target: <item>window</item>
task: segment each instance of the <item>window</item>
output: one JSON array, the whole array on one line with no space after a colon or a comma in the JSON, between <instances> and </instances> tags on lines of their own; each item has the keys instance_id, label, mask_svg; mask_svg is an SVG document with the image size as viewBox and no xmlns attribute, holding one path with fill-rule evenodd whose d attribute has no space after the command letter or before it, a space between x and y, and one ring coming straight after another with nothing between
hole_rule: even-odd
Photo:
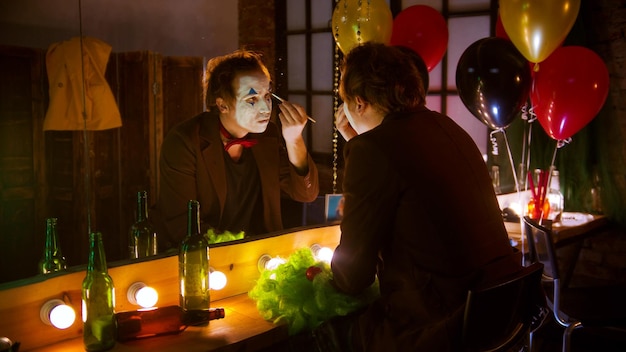
<instances>
[{"instance_id":1,"label":"window","mask_svg":"<svg viewBox=\"0 0 626 352\"><path fill-rule=\"evenodd\" d=\"M279 52L284 50L277 61L278 83L278 91L291 101L304 105L309 114L317 120L317 124L308 124L306 138L309 149L318 161L333 155L333 88L336 59L335 45L330 24L336 0L279 0L276 8L284 14L284 24L277 20L278 43L277 47ZM494 31L497 12L497 0L388 0L393 16L412 5L427 5L438 10L447 21L449 34L448 49L442 60L429 74L429 92L427 98L427 106L451 117L473 137L481 152L486 156L488 149L488 128L466 109L457 92L455 79L458 60L466 48L477 40L491 35Z\"/></svg>"}]
</instances>

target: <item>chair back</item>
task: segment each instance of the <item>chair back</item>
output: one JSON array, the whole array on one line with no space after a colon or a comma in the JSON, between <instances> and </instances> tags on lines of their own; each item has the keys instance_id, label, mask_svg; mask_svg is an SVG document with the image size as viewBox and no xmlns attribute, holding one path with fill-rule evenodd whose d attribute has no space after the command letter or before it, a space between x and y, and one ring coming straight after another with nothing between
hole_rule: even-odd
<instances>
[{"instance_id":1,"label":"chair back","mask_svg":"<svg viewBox=\"0 0 626 352\"><path fill-rule=\"evenodd\" d=\"M530 326L533 314L539 306L543 306L545 302L541 288L541 276L544 266L540 263L534 263L527 267L524 267L516 274L495 282L472 289L468 293L464 315L462 334L463 343L465 351L504 351L523 342L526 342L530 332Z\"/></svg>"},{"instance_id":2,"label":"chair back","mask_svg":"<svg viewBox=\"0 0 626 352\"><path fill-rule=\"evenodd\" d=\"M531 255L531 260L541 262L544 266L544 270L543 274L545 279L554 281L560 279L558 264L551 230L541 225L527 216L523 217L524 227L524 231Z\"/></svg>"}]
</instances>

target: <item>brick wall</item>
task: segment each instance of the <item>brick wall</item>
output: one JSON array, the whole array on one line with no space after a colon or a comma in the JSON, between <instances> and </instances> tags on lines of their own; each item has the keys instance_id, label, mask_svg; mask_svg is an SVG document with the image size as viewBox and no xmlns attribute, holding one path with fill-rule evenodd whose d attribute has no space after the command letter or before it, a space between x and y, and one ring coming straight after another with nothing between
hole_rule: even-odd
<instances>
[{"instance_id":1,"label":"brick wall","mask_svg":"<svg viewBox=\"0 0 626 352\"><path fill-rule=\"evenodd\" d=\"M239 0L239 24L238 28L239 34L239 47L261 52L263 53L263 59L271 74L274 72L276 47L275 10L275 0L269 0L259 1L257 0Z\"/></svg>"}]
</instances>

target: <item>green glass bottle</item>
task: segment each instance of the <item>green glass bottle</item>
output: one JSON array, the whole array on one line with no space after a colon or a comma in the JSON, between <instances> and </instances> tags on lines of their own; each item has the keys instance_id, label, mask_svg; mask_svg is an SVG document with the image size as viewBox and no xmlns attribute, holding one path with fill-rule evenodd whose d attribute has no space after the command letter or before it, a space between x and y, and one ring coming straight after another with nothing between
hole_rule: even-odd
<instances>
[{"instance_id":1,"label":"green glass bottle","mask_svg":"<svg viewBox=\"0 0 626 352\"><path fill-rule=\"evenodd\" d=\"M153 226L148 217L147 195L147 191L139 191L137 194L137 209L136 222L131 227L129 231L129 250L130 258L133 259L156 255L157 253L157 234Z\"/></svg>"},{"instance_id":2,"label":"green glass bottle","mask_svg":"<svg viewBox=\"0 0 626 352\"><path fill-rule=\"evenodd\" d=\"M38 266L39 273L44 274L48 274L54 272L67 270L66 260L62 253L58 239L57 232L57 218L46 218L46 235L44 252Z\"/></svg>"},{"instance_id":3,"label":"green glass bottle","mask_svg":"<svg viewBox=\"0 0 626 352\"><path fill-rule=\"evenodd\" d=\"M210 306L209 275L209 244L207 239L201 232L200 228L199 213L200 205L198 201L194 200L190 200L188 204L188 221L187 234L182 243L179 250L180 306L184 312L193 311L209 310Z\"/></svg>"},{"instance_id":4,"label":"green glass bottle","mask_svg":"<svg viewBox=\"0 0 626 352\"><path fill-rule=\"evenodd\" d=\"M90 245L87 270L86 276L82 284L82 316L84 324L83 333L83 340L86 351L104 351L113 348L116 340L116 336L115 299L114 285L112 279L108 274L107 266L104 248L102 240L102 234L99 232L94 232L90 234Z\"/></svg>"}]
</instances>

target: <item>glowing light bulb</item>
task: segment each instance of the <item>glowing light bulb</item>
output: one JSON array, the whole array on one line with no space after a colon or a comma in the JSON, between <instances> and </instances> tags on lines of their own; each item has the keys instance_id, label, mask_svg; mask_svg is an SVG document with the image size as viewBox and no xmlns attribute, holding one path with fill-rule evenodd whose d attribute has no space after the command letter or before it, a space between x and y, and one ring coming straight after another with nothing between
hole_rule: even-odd
<instances>
[{"instance_id":1,"label":"glowing light bulb","mask_svg":"<svg viewBox=\"0 0 626 352\"><path fill-rule=\"evenodd\" d=\"M45 303L40 310L40 318L45 324L53 326L59 329L66 329L73 325L76 318L76 315L74 309L62 300L58 299L54 299Z\"/></svg>"},{"instance_id":2,"label":"glowing light bulb","mask_svg":"<svg viewBox=\"0 0 626 352\"><path fill-rule=\"evenodd\" d=\"M132 304L138 305L144 308L149 308L155 306L158 300L158 294L156 290L142 282L135 282L128 288L127 295L128 301Z\"/></svg>"},{"instance_id":3,"label":"glowing light bulb","mask_svg":"<svg viewBox=\"0 0 626 352\"><path fill-rule=\"evenodd\" d=\"M263 254L259 259L258 263L258 267L259 271L268 270L272 270L276 269L279 265L286 263L285 259L281 258L277 256L275 257L271 257L271 256L267 254Z\"/></svg>"},{"instance_id":4,"label":"glowing light bulb","mask_svg":"<svg viewBox=\"0 0 626 352\"><path fill-rule=\"evenodd\" d=\"M224 288L227 282L227 280L226 276L223 272L214 270L215 269L210 268L209 281L210 289L213 290L220 290Z\"/></svg>"},{"instance_id":5,"label":"glowing light bulb","mask_svg":"<svg viewBox=\"0 0 626 352\"><path fill-rule=\"evenodd\" d=\"M311 246L311 250L316 260L322 261L328 263L329 263L333 260L332 259L334 252L333 250L327 247L323 247L318 244L314 244Z\"/></svg>"}]
</instances>

